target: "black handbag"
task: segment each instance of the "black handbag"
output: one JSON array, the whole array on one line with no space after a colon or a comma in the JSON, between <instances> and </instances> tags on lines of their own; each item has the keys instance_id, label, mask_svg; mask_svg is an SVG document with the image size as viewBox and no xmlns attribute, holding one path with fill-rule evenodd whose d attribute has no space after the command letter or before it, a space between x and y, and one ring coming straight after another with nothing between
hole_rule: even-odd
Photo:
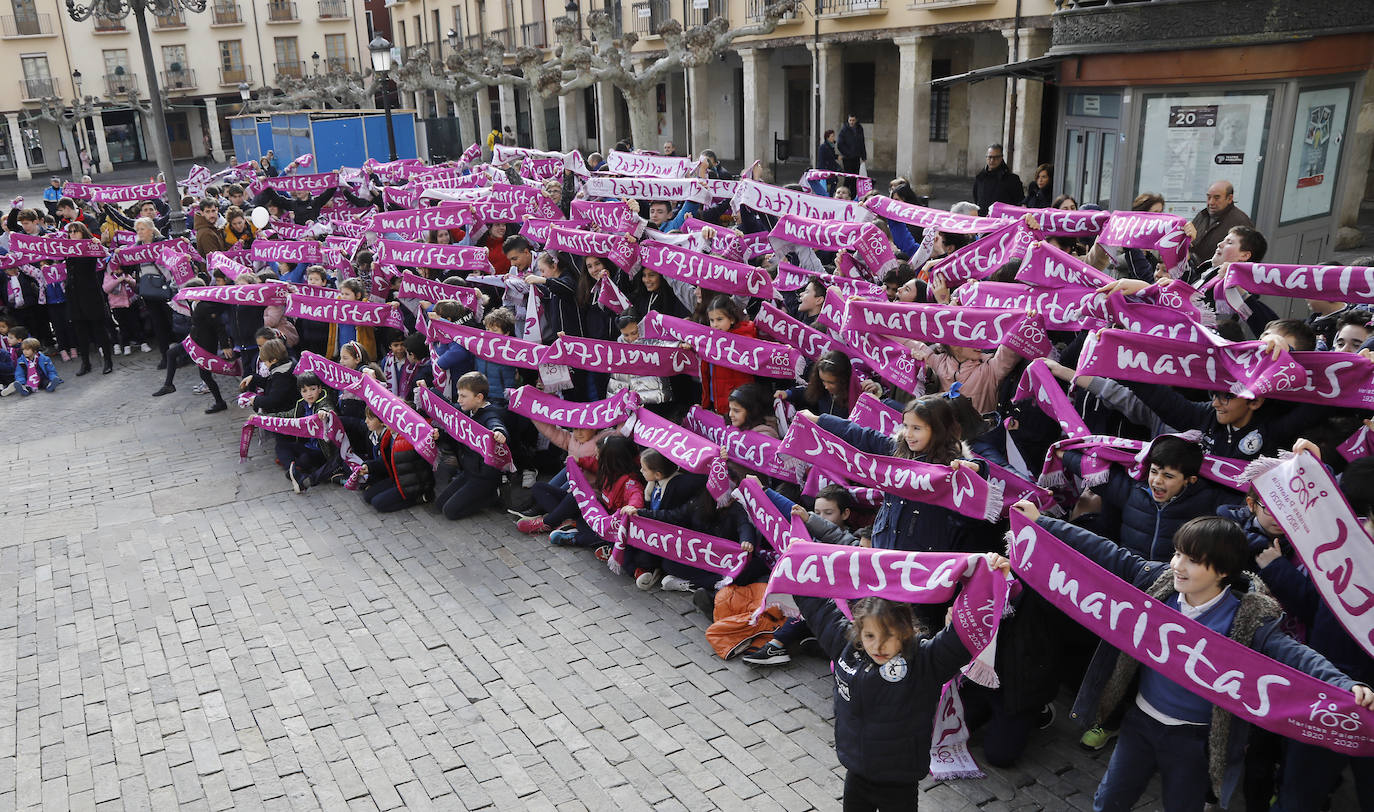
<instances>
[{"instance_id":1,"label":"black handbag","mask_svg":"<svg viewBox=\"0 0 1374 812\"><path fill-rule=\"evenodd\" d=\"M175 292L175 288L167 278L160 273L141 274L138 280L137 291L138 295L145 299L156 301L170 302Z\"/></svg>"}]
</instances>

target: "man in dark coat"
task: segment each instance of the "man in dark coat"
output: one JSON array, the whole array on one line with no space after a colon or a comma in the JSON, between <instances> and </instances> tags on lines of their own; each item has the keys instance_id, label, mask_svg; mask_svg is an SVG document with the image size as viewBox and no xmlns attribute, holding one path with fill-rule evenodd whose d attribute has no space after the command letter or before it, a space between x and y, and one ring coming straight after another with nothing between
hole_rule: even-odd
<instances>
[{"instance_id":1,"label":"man in dark coat","mask_svg":"<svg viewBox=\"0 0 1374 812\"><path fill-rule=\"evenodd\" d=\"M863 129L855 115L851 114L838 136L837 148L841 158L844 172L851 174L858 174L861 162L867 159L865 138Z\"/></svg>"},{"instance_id":2,"label":"man in dark coat","mask_svg":"<svg viewBox=\"0 0 1374 812\"><path fill-rule=\"evenodd\" d=\"M979 214L986 216L993 203L1000 202L1018 206L1024 196L1024 188L1021 180L1004 161L1002 144L994 143L988 147L986 157L986 167L976 175L973 186L973 199L979 207Z\"/></svg>"},{"instance_id":3,"label":"man in dark coat","mask_svg":"<svg viewBox=\"0 0 1374 812\"><path fill-rule=\"evenodd\" d=\"M1198 235L1192 241L1190 252L1195 267L1212 258L1217 246L1230 230L1236 226L1254 227L1249 216L1234 205L1234 187L1228 180L1217 180L1208 188L1206 207L1198 212L1191 221Z\"/></svg>"}]
</instances>

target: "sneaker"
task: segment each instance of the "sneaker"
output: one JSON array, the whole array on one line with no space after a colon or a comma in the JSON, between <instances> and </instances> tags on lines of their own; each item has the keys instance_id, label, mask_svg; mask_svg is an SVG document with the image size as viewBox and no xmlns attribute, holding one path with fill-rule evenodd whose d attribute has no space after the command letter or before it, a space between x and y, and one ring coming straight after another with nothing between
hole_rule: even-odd
<instances>
[{"instance_id":1,"label":"sneaker","mask_svg":"<svg viewBox=\"0 0 1374 812\"><path fill-rule=\"evenodd\" d=\"M198 383L192 390L192 394L200 395L209 394L209 388L203 383Z\"/></svg>"},{"instance_id":2,"label":"sneaker","mask_svg":"<svg viewBox=\"0 0 1374 812\"><path fill-rule=\"evenodd\" d=\"M1105 728L1103 725L1099 724L1086 731L1081 738L1079 744L1082 749L1095 752L1101 750L1114 738L1118 736L1118 731Z\"/></svg>"},{"instance_id":3,"label":"sneaker","mask_svg":"<svg viewBox=\"0 0 1374 812\"><path fill-rule=\"evenodd\" d=\"M123 353L123 349L122 345L115 344L112 348L112 355L120 355Z\"/></svg>"},{"instance_id":4,"label":"sneaker","mask_svg":"<svg viewBox=\"0 0 1374 812\"><path fill-rule=\"evenodd\" d=\"M173 385L164 385L164 386L155 392L151 396L158 397L173 393L177 390Z\"/></svg>"},{"instance_id":5,"label":"sneaker","mask_svg":"<svg viewBox=\"0 0 1374 812\"><path fill-rule=\"evenodd\" d=\"M663 577L661 586L664 591L687 592L695 592L695 587L691 582L685 579L670 575Z\"/></svg>"},{"instance_id":6,"label":"sneaker","mask_svg":"<svg viewBox=\"0 0 1374 812\"><path fill-rule=\"evenodd\" d=\"M577 534L575 530L555 530L550 533L549 540L550 544L554 546L569 546L575 544Z\"/></svg>"},{"instance_id":7,"label":"sneaker","mask_svg":"<svg viewBox=\"0 0 1374 812\"><path fill-rule=\"evenodd\" d=\"M641 590L649 590L659 582L661 574L660 570L650 570L640 569L635 571L635 582L637 587Z\"/></svg>"},{"instance_id":8,"label":"sneaker","mask_svg":"<svg viewBox=\"0 0 1374 812\"><path fill-rule=\"evenodd\" d=\"M520 519L516 524L516 528L519 532L529 534L539 534L552 530L545 523L542 517L528 517Z\"/></svg>"},{"instance_id":9,"label":"sneaker","mask_svg":"<svg viewBox=\"0 0 1374 812\"><path fill-rule=\"evenodd\" d=\"M537 473L535 470L526 470L522 472L522 478L521 482L523 488L528 489L532 488L536 481Z\"/></svg>"},{"instance_id":10,"label":"sneaker","mask_svg":"<svg viewBox=\"0 0 1374 812\"><path fill-rule=\"evenodd\" d=\"M147 343L143 343L140 348L140 352L151 352L152 348Z\"/></svg>"},{"instance_id":11,"label":"sneaker","mask_svg":"<svg viewBox=\"0 0 1374 812\"><path fill-rule=\"evenodd\" d=\"M594 555L598 561L605 562L609 561L611 559L613 552L613 545L609 544L604 544L597 547L594 552ZM562 531L554 531L558 532Z\"/></svg>"},{"instance_id":12,"label":"sneaker","mask_svg":"<svg viewBox=\"0 0 1374 812\"><path fill-rule=\"evenodd\" d=\"M0 389L0 397L8 396L14 394L17 390L20 384L16 382L12 382Z\"/></svg>"},{"instance_id":13,"label":"sneaker","mask_svg":"<svg viewBox=\"0 0 1374 812\"><path fill-rule=\"evenodd\" d=\"M296 465L293 461L288 468L288 475L292 483L293 490L298 494L303 492L307 487L303 481L304 476L298 475Z\"/></svg>"},{"instance_id":14,"label":"sneaker","mask_svg":"<svg viewBox=\"0 0 1374 812\"><path fill-rule=\"evenodd\" d=\"M131 344L126 344L123 348L123 353L126 355L132 355L134 351L134 346Z\"/></svg>"},{"instance_id":15,"label":"sneaker","mask_svg":"<svg viewBox=\"0 0 1374 812\"><path fill-rule=\"evenodd\" d=\"M1038 725L1039 729L1044 730L1052 726L1057 716L1057 711L1052 703L1048 703L1043 707L1039 713Z\"/></svg>"},{"instance_id":16,"label":"sneaker","mask_svg":"<svg viewBox=\"0 0 1374 812\"><path fill-rule=\"evenodd\" d=\"M790 662L791 658L785 647L774 640L770 640L766 645L752 652L746 654L741 658L746 664L757 666L773 666L786 664Z\"/></svg>"},{"instance_id":17,"label":"sneaker","mask_svg":"<svg viewBox=\"0 0 1374 812\"><path fill-rule=\"evenodd\" d=\"M508 508L507 513L519 519L534 518L542 518L543 513L538 512L536 505L524 509Z\"/></svg>"}]
</instances>

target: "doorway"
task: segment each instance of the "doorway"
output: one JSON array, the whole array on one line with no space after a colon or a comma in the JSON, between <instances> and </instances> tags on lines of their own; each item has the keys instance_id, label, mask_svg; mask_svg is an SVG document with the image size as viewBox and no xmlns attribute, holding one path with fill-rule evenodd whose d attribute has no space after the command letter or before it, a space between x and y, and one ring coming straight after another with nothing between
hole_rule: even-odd
<instances>
[{"instance_id":1,"label":"doorway","mask_svg":"<svg viewBox=\"0 0 1374 812\"><path fill-rule=\"evenodd\" d=\"M1073 197L1080 206L1091 203L1110 209L1113 183L1115 179L1115 165L1117 148L1120 140L1120 132L1113 128L1078 126L1066 127L1062 192Z\"/></svg>"},{"instance_id":2,"label":"doorway","mask_svg":"<svg viewBox=\"0 0 1374 812\"><path fill-rule=\"evenodd\" d=\"M811 120L812 84L812 67L808 66L790 66L785 68L786 93L785 98L786 104L785 123L790 156L806 159L810 152L808 145Z\"/></svg>"},{"instance_id":3,"label":"doorway","mask_svg":"<svg viewBox=\"0 0 1374 812\"><path fill-rule=\"evenodd\" d=\"M165 114L171 155L174 160L186 159L192 157L192 145L186 112L169 112Z\"/></svg>"}]
</instances>

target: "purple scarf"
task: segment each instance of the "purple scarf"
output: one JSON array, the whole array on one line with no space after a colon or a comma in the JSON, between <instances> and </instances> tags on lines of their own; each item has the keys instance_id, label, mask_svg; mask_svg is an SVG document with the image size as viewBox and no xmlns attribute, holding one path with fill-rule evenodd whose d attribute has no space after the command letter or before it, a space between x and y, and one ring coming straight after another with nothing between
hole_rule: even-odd
<instances>
[{"instance_id":1,"label":"purple scarf","mask_svg":"<svg viewBox=\"0 0 1374 812\"><path fill-rule=\"evenodd\" d=\"M542 363L563 365L573 368L602 373L665 377L696 373L698 360L692 351L669 345L598 340L562 335L544 353Z\"/></svg>"},{"instance_id":2,"label":"purple scarf","mask_svg":"<svg viewBox=\"0 0 1374 812\"><path fill-rule=\"evenodd\" d=\"M397 233L421 238L431 231L465 227L467 206L463 204L440 204L439 206L408 210L380 212L373 213L367 223L367 230L377 233Z\"/></svg>"},{"instance_id":3,"label":"purple scarf","mask_svg":"<svg viewBox=\"0 0 1374 812\"><path fill-rule=\"evenodd\" d=\"M482 246L448 245L382 239L378 241L375 259L376 265L384 265L394 269L401 267L420 267L471 272L491 273L492 269L487 249Z\"/></svg>"},{"instance_id":4,"label":"purple scarf","mask_svg":"<svg viewBox=\"0 0 1374 812\"><path fill-rule=\"evenodd\" d=\"M212 373L239 378L243 375L240 362L236 360L226 360L222 356L196 345L189 335L180 342L190 358L195 365Z\"/></svg>"},{"instance_id":5,"label":"purple scarf","mask_svg":"<svg viewBox=\"0 0 1374 812\"><path fill-rule=\"evenodd\" d=\"M325 385L337 391L347 391L359 396L378 419L398 434L405 437L419 454L432 464L438 459L435 444L436 430L417 412L378 381L364 374L327 360L311 352L303 352L295 370L296 374L312 372L319 376Z\"/></svg>"},{"instance_id":6,"label":"purple scarf","mask_svg":"<svg viewBox=\"0 0 1374 812\"><path fill-rule=\"evenodd\" d=\"M705 228L710 227L712 232L709 246L699 245L705 254L707 248L710 254L729 260L740 262L744 261L744 245L740 233L731 229L707 223L688 215L684 220L681 229L681 233L697 235L699 241L705 238L701 235Z\"/></svg>"},{"instance_id":7,"label":"purple scarf","mask_svg":"<svg viewBox=\"0 0 1374 812\"><path fill-rule=\"evenodd\" d=\"M551 220L535 218L529 218L524 221L520 233L528 239L532 245L542 248L547 242L550 228L556 223L569 223L569 221L560 220Z\"/></svg>"},{"instance_id":8,"label":"purple scarf","mask_svg":"<svg viewBox=\"0 0 1374 812\"><path fill-rule=\"evenodd\" d=\"M620 314L631 308L632 304L618 286L614 284L608 273L598 280L593 291L593 298L598 305L616 314Z\"/></svg>"},{"instance_id":9,"label":"purple scarf","mask_svg":"<svg viewBox=\"0 0 1374 812\"><path fill-rule=\"evenodd\" d=\"M750 180L741 180L736 185L731 207L737 211L743 206L777 217L794 215L821 220L836 220L852 222L865 222L873 218L859 203L819 196L810 192L796 191L773 185Z\"/></svg>"},{"instance_id":10,"label":"purple scarf","mask_svg":"<svg viewBox=\"0 0 1374 812\"><path fill-rule=\"evenodd\" d=\"M1250 309L1244 302L1244 292L1290 298L1299 296L1303 298L1361 304L1374 304L1374 267L1350 266L1320 266L1265 264L1249 262L1231 262L1219 283L1224 294L1224 300L1232 310L1245 318L1251 315ZM1218 297L1219 305L1223 297Z\"/></svg>"},{"instance_id":11,"label":"purple scarf","mask_svg":"<svg viewBox=\"0 0 1374 812\"><path fill-rule=\"evenodd\" d=\"M842 478L906 499L939 506L977 520L996 521L1002 511L1002 489L963 466L957 469L895 457L861 452L799 414L789 428L780 450L802 462L836 478Z\"/></svg>"},{"instance_id":12,"label":"purple scarf","mask_svg":"<svg viewBox=\"0 0 1374 812\"><path fill-rule=\"evenodd\" d=\"M645 221L638 217L625 203L618 201L600 201L572 200L570 207L571 220L592 225L603 232L612 234L631 235L637 238L641 235L645 226Z\"/></svg>"},{"instance_id":13,"label":"purple scarf","mask_svg":"<svg viewBox=\"0 0 1374 812\"><path fill-rule=\"evenodd\" d=\"M1118 380L1143 381L1181 387L1226 391L1248 399L1281 394L1308 385L1311 367L1300 363L1299 354L1281 352L1277 360L1271 360L1260 342L1226 342L1220 338L1205 344L1112 329L1093 334L1085 344L1079 363L1078 374L1102 376Z\"/></svg>"},{"instance_id":14,"label":"purple scarf","mask_svg":"<svg viewBox=\"0 0 1374 812\"><path fill-rule=\"evenodd\" d=\"M784 252L778 243L788 243L822 251L852 251L860 258L870 275L879 277L897 264L890 239L875 225L868 223L840 222L807 218L794 215L785 215L779 219L769 234L780 254Z\"/></svg>"},{"instance_id":15,"label":"purple scarf","mask_svg":"<svg viewBox=\"0 0 1374 812\"><path fill-rule=\"evenodd\" d=\"M1149 443L1106 435L1090 435L1061 440L1054 444L1047 456L1040 479L1042 485L1053 487L1063 484L1067 479L1058 451L1080 451L1083 455L1082 471L1085 486L1090 487L1104 483L1110 475L1109 464L1120 464L1133 479L1140 479L1145 473L1145 463L1154 440ZM1247 461L1205 454L1200 473L1200 477L1237 491L1244 492L1249 488L1246 473ZM1193 442L1200 440L1200 432L1194 431L1171 435ZM1091 459L1093 470L1101 472L1091 482L1088 478L1089 463Z\"/></svg>"},{"instance_id":16,"label":"purple scarf","mask_svg":"<svg viewBox=\"0 0 1374 812\"><path fill-rule=\"evenodd\" d=\"M856 187L856 199L862 199L873 191L873 185L872 178L868 176L816 169L809 169L803 176L801 181L803 185L809 186L812 181L822 180L853 181Z\"/></svg>"},{"instance_id":17,"label":"purple scarf","mask_svg":"<svg viewBox=\"0 0 1374 812\"><path fill-rule=\"evenodd\" d=\"M806 360L797 349L784 345L738 335L662 314L651 310L642 320L641 327L645 338L672 339L690 344L702 361L749 374L772 378L799 379Z\"/></svg>"},{"instance_id":18,"label":"purple scarf","mask_svg":"<svg viewBox=\"0 0 1374 812\"><path fill-rule=\"evenodd\" d=\"M783 553L795 541L813 541L802 518L790 515L784 516L764 491L762 484L755 477L744 478L733 494L735 500L739 503L761 535L777 553Z\"/></svg>"},{"instance_id":19,"label":"purple scarf","mask_svg":"<svg viewBox=\"0 0 1374 812\"><path fill-rule=\"evenodd\" d=\"M1366 426L1362 426L1338 447L1338 451L1344 459L1351 461L1374 453L1374 433Z\"/></svg>"},{"instance_id":20,"label":"purple scarf","mask_svg":"<svg viewBox=\"0 0 1374 812\"><path fill-rule=\"evenodd\" d=\"M584 190L587 196L599 198L638 199L673 201L690 201L705 204L710 203L710 192L704 181L698 178L678 179L635 177L614 177L603 175L594 175L585 182Z\"/></svg>"},{"instance_id":21,"label":"purple scarf","mask_svg":"<svg viewBox=\"0 0 1374 812\"><path fill-rule=\"evenodd\" d=\"M251 250L252 260L264 262L309 263L315 264L322 261L322 245L315 240L295 241L275 241L259 239L254 241Z\"/></svg>"},{"instance_id":22,"label":"purple scarf","mask_svg":"<svg viewBox=\"0 0 1374 812\"><path fill-rule=\"evenodd\" d=\"M639 445L659 451L685 470L700 474L707 473L713 461L720 457L720 447L698 435L644 408L639 408L620 431L634 439Z\"/></svg>"},{"instance_id":23,"label":"purple scarf","mask_svg":"<svg viewBox=\"0 0 1374 812\"><path fill-rule=\"evenodd\" d=\"M540 187L530 186L518 186L497 182L490 187L488 201L496 203L509 204L516 207L523 216L545 219L561 219L563 215L557 204L543 192Z\"/></svg>"},{"instance_id":24,"label":"purple scarf","mask_svg":"<svg viewBox=\"0 0 1374 812\"><path fill-rule=\"evenodd\" d=\"M1051 349L1043 316L996 309L863 300L849 301L842 330L901 337L928 343L984 349L995 349L1005 345L1024 357L1033 358L1047 355Z\"/></svg>"},{"instance_id":25,"label":"purple scarf","mask_svg":"<svg viewBox=\"0 0 1374 812\"><path fill-rule=\"evenodd\" d=\"M107 256L107 251L96 238L80 239L69 239L64 237L44 236L33 236L17 232L10 235L10 250L32 257L51 259L61 259L73 257L95 257L102 258Z\"/></svg>"},{"instance_id":26,"label":"purple scarf","mask_svg":"<svg viewBox=\"0 0 1374 812\"><path fill-rule=\"evenodd\" d=\"M349 439L337 414L332 411L320 411L304 418L287 418L256 414L249 417L242 428L239 451L241 461L246 460L255 428L260 428L276 434L321 440L336 445L341 455L355 474L365 465L352 448Z\"/></svg>"},{"instance_id":27,"label":"purple scarf","mask_svg":"<svg viewBox=\"0 0 1374 812\"><path fill-rule=\"evenodd\" d=\"M430 341L459 344L476 356L499 364L527 369L538 369L545 351L543 345L492 332L427 318L417 318L417 328Z\"/></svg>"},{"instance_id":28,"label":"purple scarf","mask_svg":"<svg viewBox=\"0 0 1374 812\"><path fill-rule=\"evenodd\" d=\"M1095 289L1069 285L1052 288L1034 287L1019 283L1001 283L984 280L967 282L953 292L952 303L977 308L987 308L1021 312L1035 312L1042 315L1048 328L1062 330L1099 329L1107 325Z\"/></svg>"},{"instance_id":29,"label":"purple scarf","mask_svg":"<svg viewBox=\"0 0 1374 812\"><path fill-rule=\"evenodd\" d=\"M336 174L332 172L313 174L270 177L262 179L261 183L265 186L283 192L292 192L301 191L316 194L338 186L338 179Z\"/></svg>"},{"instance_id":30,"label":"purple scarf","mask_svg":"<svg viewBox=\"0 0 1374 812\"><path fill-rule=\"evenodd\" d=\"M419 385L415 392L415 401L417 408L436 420L441 428L451 437L479 454L485 464L503 472L515 471L510 448L507 443L499 443L495 440L494 433L440 397L427 387Z\"/></svg>"},{"instance_id":31,"label":"purple scarf","mask_svg":"<svg viewBox=\"0 0 1374 812\"><path fill-rule=\"evenodd\" d=\"M811 277L818 278L829 287L837 288L842 297L855 297L882 300L887 299L885 289L867 280L815 272L780 260L775 287L781 291L791 291L800 289L806 285Z\"/></svg>"},{"instance_id":32,"label":"purple scarf","mask_svg":"<svg viewBox=\"0 0 1374 812\"><path fill-rule=\"evenodd\" d=\"M1374 656L1374 595L1374 540L1369 537L1329 471L1308 452L1287 459L1252 480L1252 485L1309 570L1311 578L1326 605L1369 656Z\"/></svg>"},{"instance_id":33,"label":"purple scarf","mask_svg":"<svg viewBox=\"0 0 1374 812\"><path fill-rule=\"evenodd\" d=\"M508 410L533 420L560 427L588 429L603 429L620 424L630 417L640 406L638 395L627 388L613 397L586 403L572 402L547 394L532 386L526 385L508 392Z\"/></svg>"},{"instance_id":34,"label":"purple scarf","mask_svg":"<svg viewBox=\"0 0 1374 812\"><path fill-rule=\"evenodd\" d=\"M1115 211L1102 228L1098 241L1104 245L1153 250L1157 252L1166 268L1176 277L1180 275L1188 260L1191 241L1183 231L1188 220L1175 214Z\"/></svg>"},{"instance_id":35,"label":"purple scarf","mask_svg":"<svg viewBox=\"0 0 1374 812\"><path fill-rule=\"evenodd\" d=\"M768 299L774 298L776 292L771 278L766 270L719 257L693 251L662 242L652 241L640 244L640 259L645 268L699 287L723 293Z\"/></svg>"},{"instance_id":36,"label":"purple scarf","mask_svg":"<svg viewBox=\"0 0 1374 812\"><path fill-rule=\"evenodd\" d=\"M109 185L66 183L63 188L63 195L77 199L85 199L98 203L117 203L126 201L160 199L166 196L166 184L161 182L132 185Z\"/></svg>"},{"instance_id":37,"label":"purple scarf","mask_svg":"<svg viewBox=\"0 0 1374 812\"><path fill-rule=\"evenodd\" d=\"M288 240L299 240L308 237L312 227L307 225L297 225L280 220L272 221L269 227L270 233L274 233ZM263 233L269 233L267 229Z\"/></svg>"},{"instance_id":38,"label":"purple scarf","mask_svg":"<svg viewBox=\"0 0 1374 812\"><path fill-rule=\"evenodd\" d=\"M303 293L290 293L287 299L285 315L312 321L375 327L390 327L404 332L405 328L399 308L390 304L346 300Z\"/></svg>"},{"instance_id":39,"label":"purple scarf","mask_svg":"<svg viewBox=\"0 0 1374 812\"><path fill-rule=\"evenodd\" d=\"M990 214L995 217L1010 218L1021 221L1027 213L1035 217L1040 227L1036 236L1085 237L1099 234L1113 213L1108 211L1078 210L1065 210L1050 208L1028 208L996 202L990 208Z\"/></svg>"},{"instance_id":40,"label":"purple scarf","mask_svg":"<svg viewBox=\"0 0 1374 812\"><path fill-rule=\"evenodd\" d=\"M363 223L346 220L338 217L330 218L330 221L332 230L336 235L356 239L362 237L368 228Z\"/></svg>"},{"instance_id":41,"label":"purple scarf","mask_svg":"<svg viewBox=\"0 0 1374 812\"><path fill-rule=\"evenodd\" d=\"M788 346L796 347L807 359L817 360L825 353L831 351L840 351L847 355L853 353L851 348L835 340L825 333L791 317L771 303L764 303L754 318L754 324L760 335L774 339Z\"/></svg>"},{"instance_id":42,"label":"purple scarf","mask_svg":"<svg viewBox=\"0 0 1374 812\"><path fill-rule=\"evenodd\" d=\"M603 539L615 543L615 551L608 564L614 572L619 572L619 565L623 562L624 554L622 534L623 530L622 520L619 513L613 514L608 511L588 481L585 473L572 456L567 456L565 463L565 470L568 475L569 490L574 497L583 518L594 533Z\"/></svg>"},{"instance_id":43,"label":"purple scarf","mask_svg":"<svg viewBox=\"0 0 1374 812\"><path fill-rule=\"evenodd\" d=\"M433 303L446 300L456 301L470 312L482 313L482 295L474 288L448 284L424 278L412 273L401 273L398 296L417 299Z\"/></svg>"},{"instance_id":44,"label":"purple scarf","mask_svg":"<svg viewBox=\"0 0 1374 812\"><path fill-rule=\"evenodd\" d=\"M1352 695L1259 653L1188 618L1167 603L1145 598L1142 592L1109 573L1041 527L1012 512L1009 556L1017 576L1067 615L1109 645L1239 719L1286 737L1310 742L1353 757L1374 757L1374 741L1364 720L1368 713L1356 704Z\"/></svg>"},{"instance_id":45,"label":"purple scarf","mask_svg":"<svg viewBox=\"0 0 1374 812\"><path fill-rule=\"evenodd\" d=\"M236 279L240 275L246 273L253 273L253 269L234 260L222 252L212 252L207 259L207 267L212 271L221 271L230 279Z\"/></svg>"},{"instance_id":46,"label":"purple scarf","mask_svg":"<svg viewBox=\"0 0 1374 812\"><path fill-rule=\"evenodd\" d=\"M869 199L864 205L872 212L887 219L923 228L962 234L988 233L1007 225L1005 218L962 215L898 201L886 196L876 196Z\"/></svg>"},{"instance_id":47,"label":"purple scarf","mask_svg":"<svg viewBox=\"0 0 1374 812\"><path fill-rule=\"evenodd\" d=\"M1097 289L1116 280L1083 261L1047 243L1035 242L1028 248L1024 261L1016 276L1016 281L1038 287L1054 288L1064 286Z\"/></svg>"},{"instance_id":48,"label":"purple scarf","mask_svg":"<svg viewBox=\"0 0 1374 812\"><path fill-rule=\"evenodd\" d=\"M1023 259L1035 236L1019 221L1012 221L948 255L931 268L931 275L943 278L948 286L953 287L964 281L985 279L1009 260Z\"/></svg>"},{"instance_id":49,"label":"purple scarf","mask_svg":"<svg viewBox=\"0 0 1374 812\"><path fill-rule=\"evenodd\" d=\"M679 526L634 514L625 524L623 537L625 543L665 559L696 569L707 571L720 576L717 588L732 584L748 563L750 556L737 542L701 533Z\"/></svg>"},{"instance_id":50,"label":"purple scarf","mask_svg":"<svg viewBox=\"0 0 1374 812\"><path fill-rule=\"evenodd\" d=\"M196 274L193 262L199 260L199 256L188 253L194 250L183 243L162 243L162 247L155 262L158 267L167 273L175 284L181 285L194 278Z\"/></svg>"},{"instance_id":51,"label":"purple scarf","mask_svg":"<svg viewBox=\"0 0 1374 812\"><path fill-rule=\"evenodd\" d=\"M615 174L659 178L686 178L696 171L701 161L687 158L646 154L638 152L610 151L606 157L608 171Z\"/></svg>"},{"instance_id":52,"label":"purple scarf","mask_svg":"<svg viewBox=\"0 0 1374 812\"><path fill-rule=\"evenodd\" d=\"M682 425L692 432L706 438L725 450L729 460L758 473L788 482L802 483L802 473L794 460L781 454L781 440L750 430L743 430L727 425L724 418L693 404Z\"/></svg>"},{"instance_id":53,"label":"purple scarf","mask_svg":"<svg viewBox=\"0 0 1374 812\"><path fill-rule=\"evenodd\" d=\"M568 227L560 223L554 223L550 225L544 247L550 251L562 251L576 255L604 257L620 268L629 272L639 264L639 246L634 242L623 235L586 231Z\"/></svg>"},{"instance_id":54,"label":"purple scarf","mask_svg":"<svg viewBox=\"0 0 1374 812\"><path fill-rule=\"evenodd\" d=\"M288 285L280 282L267 282L269 283L242 285L223 285L181 288L172 298L176 301L212 301L235 305L266 306L278 306L285 305L291 289Z\"/></svg>"}]
</instances>

